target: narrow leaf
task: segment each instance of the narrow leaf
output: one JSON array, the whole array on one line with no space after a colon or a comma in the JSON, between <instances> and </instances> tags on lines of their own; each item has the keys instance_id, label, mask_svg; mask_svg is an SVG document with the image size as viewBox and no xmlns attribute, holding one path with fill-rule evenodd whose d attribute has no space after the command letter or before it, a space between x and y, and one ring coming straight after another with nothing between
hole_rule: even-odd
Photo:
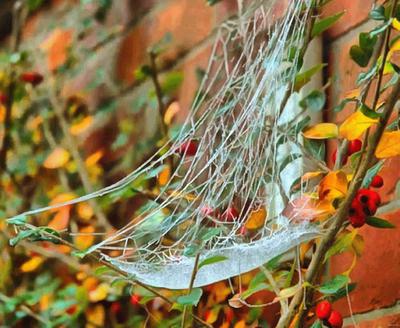
<instances>
[{"instance_id":1,"label":"narrow leaf","mask_svg":"<svg viewBox=\"0 0 400 328\"><path fill-rule=\"evenodd\" d=\"M319 35L328 29L334 24L343 16L345 12L343 12L345 11L341 12L323 19L316 22L313 27L312 32L312 37L318 36Z\"/></svg>"},{"instance_id":2,"label":"narrow leaf","mask_svg":"<svg viewBox=\"0 0 400 328\"><path fill-rule=\"evenodd\" d=\"M391 229L396 228L396 226L389 222L383 219L375 217L369 217L366 219L366 223L371 226L378 228L385 229Z\"/></svg>"}]
</instances>

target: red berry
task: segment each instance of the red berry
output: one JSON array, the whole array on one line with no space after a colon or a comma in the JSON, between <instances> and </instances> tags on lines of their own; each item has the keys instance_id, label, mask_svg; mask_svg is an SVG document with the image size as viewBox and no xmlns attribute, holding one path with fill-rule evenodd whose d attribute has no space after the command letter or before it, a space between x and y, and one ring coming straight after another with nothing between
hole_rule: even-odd
<instances>
[{"instance_id":1,"label":"red berry","mask_svg":"<svg viewBox=\"0 0 400 328\"><path fill-rule=\"evenodd\" d=\"M43 75L40 74L40 73L32 71L33 72L26 72L22 73L20 77L21 81L28 83L29 83L34 86L36 86L40 84L43 80Z\"/></svg>"},{"instance_id":2,"label":"red berry","mask_svg":"<svg viewBox=\"0 0 400 328\"><path fill-rule=\"evenodd\" d=\"M350 222L353 227L356 228L362 227L365 224L366 220L366 216L364 215L354 215L349 217Z\"/></svg>"},{"instance_id":3,"label":"red berry","mask_svg":"<svg viewBox=\"0 0 400 328\"><path fill-rule=\"evenodd\" d=\"M349 156L355 153L360 151L362 147L362 141L358 139L356 139L351 141L350 141L348 145L348 150L347 152Z\"/></svg>"},{"instance_id":4,"label":"red berry","mask_svg":"<svg viewBox=\"0 0 400 328\"><path fill-rule=\"evenodd\" d=\"M364 211L364 207L363 203L362 203L356 198L352 200L351 206L349 212L349 216L361 216L365 215Z\"/></svg>"},{"instance_id":5,"label":"red berry","mask_svg":"<svg viewBox=\"0 0 400 328\"><path fill-rule=\"evenodd\" d=\"M341 314L337 311L333 310L330 315L327 321L330 326L330 327L335 328L341 328L343 325L343 319Z\"/></svg>"},{"instance_id":6,"label":"red berry","mask_svg":"<svg viewBox=\"0 0 400 328\"><path fill-rule=\"evenodd\" d=\"M332 307L329 301L325 300L317 304L316 309L316 314L319 319L323 320L328 319L331 314L332 310Z\"/></svg>"},{"instance_id":7,"label":"red berry","mask_svg":"<svg viewBox=\"0 0 400 328\"><path fill-rule=\"evenodd\" d=\"M198 143L192 140L190 140L182 143L177 149L177 153L178 153L181 155L193 156L196 155L198 147Z\"/></svg>"},{"instance_id":8,"label":"red berry","mask_svg":"<svg viewBox=\"0 0 400 328\"><path fill-rule=\"evenodd\" d=\"M121 310L121 304L118 302L113 302L111 305L110 309L113 314L118 314Z\"/></svg>"},{"instance_id":9,"label":"red berry","mask_svg":"<svg viewBox=\"0 0 400 328\"><path fill-rule=\"evenodd\" d=\"M1 92L0 93L0 104L5 105L7 104L8 99L7 95Z\"/></svg>"},{"instance_id":10,"label":"red berry","mask_svg":"<svg viewBox=\"0 0 400 328\"><path fill-rule=\"evenodd\" d=\"M384 184L383 178L379 175L376 175L372 180L371 185L370 183L371 187L376 188L381 188Z\"/></svg>"},{"instance_id":11,"label":"red berry","mask_svg":"<svg viewBox=\"0 0 400 328\"><path fill-rule=\"evenodd\" d=\"M211 216L214 212L213 208L209 207L211 206L205 205L201 207L200 211L203 216Z\"/></svg>"},{"instance_id":12,"label":"red berry","mask_svg":"<svg viewBox=\"0 0 400 328\"><path fill-rule=\"evenodd\" d=\"M223 214L222 213L221 219L224 221L230 221L230 222L235 220L239 215L238 211L232 206L229 206Z\"/></svg>"},{"instance_id":13,"label":"red berry","mask_svg":"<svg viewBox=\"0 0 400 328\"><path fill-rule=\"evenodd\" d=\"M139 305L140 299L140 295L135 294L133 295L132 295L130 299L130 303L134 306L135 306Z\"/></svg>"},{"instance_id":14,"label":"red berry","mask_svg":"<svg viewBox=\"0 0 400 328\"><path fill-rule=\"evenodd\" d=\"M76 312L77 308L77 305L75 304L73 305L72 305L66 309L67 314L72 315Z\"/></svg>"}]
</instances>

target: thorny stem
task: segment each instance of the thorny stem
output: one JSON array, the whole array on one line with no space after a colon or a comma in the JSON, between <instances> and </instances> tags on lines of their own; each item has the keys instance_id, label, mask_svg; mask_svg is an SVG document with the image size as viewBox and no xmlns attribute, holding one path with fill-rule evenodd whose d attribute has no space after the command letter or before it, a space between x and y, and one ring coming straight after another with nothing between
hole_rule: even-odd
<instances>
[{"instance_id":1,"label":"thorny stem","mask_svg":"<svg viewBox=\"0 0 400 328\"><path fill-rule=\"evenodd\" d=\"M324 257L327 251L334 241L337 234L340 230L348 215L348 211L355 196L362 183L374 157L374 153L379 142L393 112L396 104L400 96L400 80L394 86L389 96L385 105L384 110L377 125L376 131L371 136L367 147L365 157L360 163L359 169L351 182L347 196L340 206L332 224L327 233L321 240L313 257L306 273L305 278L306 285L313 285L324 262ZM307 305L313 294L313 290L304 286L293 298L290 304L287 316L282 316L276 328L287 328L298 313L298 321L301 326ZM393 0L393 11L397 6L397 0ZM375 95L379 98L379 90ZM373 103L377 103L376 98ZM386 42L386 47L389 45ZM302 303L305 299L305 304ZM306 305L302 308L300 307Z\"/></svg>"},{"instance_id":2,"label":"thorny stem","mask_svg":"<svg viewBox=\"0 0 400 328\"><path fill-rule=\"evenodd\" d=\"M199 252L196 256L192 273L191 277L187 294L189 295L192 292L194 283L198 270L198 266L200 257L200 253ZM186 323L187 310L187 306L185 306L183 311L182 316L181 328L184 328Z\"/></svg>"}]
</instances>

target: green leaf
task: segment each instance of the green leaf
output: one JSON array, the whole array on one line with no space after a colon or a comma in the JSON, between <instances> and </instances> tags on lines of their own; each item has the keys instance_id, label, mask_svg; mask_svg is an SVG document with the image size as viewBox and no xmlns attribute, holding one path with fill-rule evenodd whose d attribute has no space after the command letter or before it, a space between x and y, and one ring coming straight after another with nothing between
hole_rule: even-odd
<instances>
[{"instance_id":1,"label":"green leaf","mask_svg":"<svg viewBox=\"0 0 400 328\"><path fill-rule=\"evenodd\" d=\"M325 93L318 90L314 90L307 96L302 100L300 102L300 106L303 108L307 108L314 112L316 112L320 111L324 108L326 101L326 97Z\"/></svg>"},{"instance_id":2,"label":"green leaf","mask_svg":"<svg viewBox=\"0 0 400 328\"><path fill-rule=\"evenodd\" d=\"M178 297L177 300L178 303L184 305L190 305L197 306L197 305L199 302L203 292L204 291L200 288L196 288L192 290L190 294L181 296Z\"/></svg>"},{"instance_id":3,"label":"green leaf","mask_svg":"<svg viewBox=\"0 0 400 328\"><path fill-rule=\"evenodd\" d=\"M368 188L370 185L373 179L379 172L382 168L384 164L384 161L379 161L379 162L369 169L366 174L362 183L362 188Z\"/></svg>"},{"instance_id":4,"label":"green leaf","mask_svg":"<svg viewBox=\"0 0 400 328\"><path fill-rule=\"evenodd\" d=\"M178 89L181 84L183 80L183 73L181 72L171 72L167 74L165 78L161 84L161 86L163 94L168 94L172 93Z\"/></svg>"},{"instance_id":5,"label":"green leaf","mask_svg":"<svg viewBox=\"0 0 400 328\"><path fill-rule=\"evenodd\" d=\"M374 20L381 21L382 21L386 20L385 13L385 9L382 5L375 8L370 12L369 17Z\"/></svg>"},{"instance_id":6,"label":"green leaf","mask_svg":"<svg viewBox=\"0 0 400 328\"><path fill-rule=\"evenodd\" d=\"M326 149L325 141L323 140L314 140L305 138L304 141L304 146L310 153L314 157L320 160L324 160L325 159Z\"/></svg>"},{"instance_id":7,"label":"green leaf","mask_svg":"<svg viewBox=\"0 0 400 328\"><path fill-rule=\"evenodd\" d=\"M313 38L319 35L328 29L334 24L343 16L345 12L344 11L328 17L318 21L314 24L312 31L312 36Z\"/></svg>"},{"instance_id":8,"label":"green leaf","mask_svg":"<svg viewBox=\"0 0 400 328\"><path fill-rule=\"evenodd\" d=\"M136 80L138 81L142 81L146 79L147 77L151 76L152 72L151 67L148 65L144 65L139 68L135 70L134 75Z\"/></svg>"},{"instance_id":9,"label":"green leaf","mask_svg":"<svg viewBox=\"0 0 400 328\"><path fill-rule=\"evenodd\" d=\"M343 100L333 109L335 113L342 111L347 104L353 102L354 102L358 103L358 99L355 97L351 98L347 98Z\"/></svg>"},{"instance_id":10,"label":"green leaf","mask_svg":"<svg viewBox=\"0 0 400 328\"><path fill-rule=\"evenodd\" d=\"M366 219L366 223L371 226L378 228L385 229L391 229L396 228L396 226L389 222L383 219L375 217L369 217Z\"/></svg>"},{"instance_id":11,"label":"green leaf","mask_svg":"<svg viewBox=\"0 0 400 328\"><path fill-rule=\"evenodd\" d=\"M337 291L337 292L330 296L329 295L329 299L333 302L346 296L349 294L356 288L357 284L355 283L351 283L344 287L343 287Z\"/></svg>"},{"instance_id":12,"label":"green leaf","mask_svg":"<svg viewBox=\"0 0 400 328\"><path fill-rule=\"evenodd\" d=\"M366 116L372 119L380 118L381 116L381 114L374 111L366 105L365 104L361 104L360 108L359 108L362 113Z\"/></svg>"},{"instance_id":13,"label":"green leaf","mask_svg":"<svg viewBox=\"0 0 400 328\"><path fill-rule=\"evenodd\" d=\"M335 241L335 242L331 248L326 252L324 261L325 261L331 257L331 256L342 253L351 247L352 244L355 237L357 233L357 230L353 230L352 232L349 232L344 235L340 236L340 238Z\"/></svg>"},{"instance_id":14,"label":"green leaf","mask_svg":"<svg viewBox=\"0 0 400 328\"><path fill-rule=\"evenodd\" d=\"M321 324L320 320L317 319L310 328L323 328L322 324Z\"/></svg>"},{"instance_id":15,"label":"green leaf","mask_svg":"<svg viewBox=\"0 0 400 328\"><path fill-rule=\"evenodd\" d=\"M183 254L185 256L189 257L193 257L197 255L200 250L200 245L194 244L190 244L184 249Z\"/></svg>"},{"instance_id":16,"label":"green leaf","mask_svg":"<svg viewBox=\"0 0 400 328\"><path fill-rule=\"evenodd\" d=\"M6 220L7 223L10 224L14 225L19 226L26 224L27 220L27 217L24 215L19 215L17 216Z\"/></svg>"},{"instance_id":17,"label":"green leaf","mask_svg":"<svg viewBox=\"0 0 400 328\"><path fill-rule=\"evenodd\" d=\"M205 259L198 265L198 269L199 269L204 266L209 265L220 262L227 260L228 258L224 256L216 255L218 256L215 256Z\"/></svg>"},{"instance_id":18,"label":"green leaf","mask_svg":"<svg viewBox=\"0 0 400 328\"><path fill-rule=\"evenodd\" d=\"M349 282L349 277L344 275L337 275L331 280L325 283L318 288L319 292L323 294L334 294L337 292L344 286Z\"/></svg>"},{"instance_id":19,"label":"green leaf","mask_svg":"<svg viewBox=\"0 0 400 328\"><path fill-rule=\"evenodd\" d=\"M112 273L112 271L109 267L102 265L104 266L97 267L94 272L95 275L100 276L106 273L111 271Z\"/></svg>"},{"instance_id":20,"label":"green leaf","mask_svg":"<svg viewBox=\"0 0 400 328\"><path fill-rule=\"evenodd\" d=\"M250 288L245 291L241 294L241 299L244 300L245 300L254 294L260 291L265 290L271 290L271 286L268 284L264 283L260 283L252 288Z\"/></svg>"},{"instance_id":21,"label":"green leaf","mask_svg":"<svg viewBox=\"0 0 400 328\"><path fill-rule=\"evenodd\" d=\"M205 242L209 241L210 240L214 237L219 235L221 233L221 229L219 228L210 228L208 229L207 229L205 234L201 236L201 240Z\"/></svg>"},{"instance_id":22,"label":"green leaf","mask_svg":"<svg viewBox=\"0 0 400 328\"><path fill-rule=\"evenodd\" d=\"M357 45L353 45L350 49L350 55L351 59L355 62L361 67L367 67L371 56L364 51L361 47Z\"/></svg>"},{"instance_id":23,"label":"green leaf","mask_svg":"<svg viewBox=\"0 0 400 328\"><path fill-rule=\"evenodd\" d=\"M317 64L308 70L304 72L300 73L296 76L294 86L295 90L299 90L300 89L309 82L314 75L322 70L326 65L327 64Z\"/></svg>"}]
</instances>

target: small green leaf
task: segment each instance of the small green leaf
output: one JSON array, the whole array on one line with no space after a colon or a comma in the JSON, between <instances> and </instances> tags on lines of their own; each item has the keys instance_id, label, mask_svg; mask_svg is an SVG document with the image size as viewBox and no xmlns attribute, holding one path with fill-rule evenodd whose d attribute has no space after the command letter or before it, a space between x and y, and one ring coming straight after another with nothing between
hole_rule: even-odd
<instances>
[{"instance_id":1,"label":"small green leaf","mask_svg":"<svg viewBox=\"0 0 400 328\"><path fill-rule=\"evenodd\" d=\"M361 104L360 108L359 108L362 113L366 116L372 119L380 118L381 116L381 114L374 111L366 105L365 104Z\"/></svg>"},{"instance_id":2,"label":"small green leaf","mask_svg":"<svg viewBox=\"0 0 400 328\"><path fill-rule=\"evenodd\" d=\"M220 256L218 255L216 256L215 256L205 259L198 265L198 269L199 269L204 266L209 265L220 262L227 260L228 258L224 256Z\"/></svg>"},{"instance_id":3,"label":"small green leaf","mask_svg":"<svg viewBox=\"0 0 400 328\"><path fill-rule=\"evenodd\" d=\"M302 100L300 102L300 106L304 108L307 108L314 112L316 112L320 111L324 108L326 101L326 97L325 93L318 90L314 90L307 96Z\"/></svg>"},{"instance_id":4,"label":"small green leaf","mask_svg":"<svg viewBox=\"0 0 400 328\"><path fill-rule=\"evenodd\" d=\"M178 297L177 300L178 303L184 305L190 305L197 306L197 305L199 302L203 292L204 291L200 288L196 288L192 290L190 294L181 296Z\"/></svg>"},{"instance_id":5,"label":"small green leaf","mask_svg":"<svg viewBox=\"0 0 400 328\"><path fill-rule=\"evenodd\" d=\"M349 277L344 275L337 275L331 280L325 283L318 288L319 292L323 294L334 294L337 292L344 286L349 282Z\"/></svg>"},{"instance_id":6,"label":"small green leaf","mask_svg":"<svg viewBox=\"0 0 400 328\"><path fill-rule=\"evenodd\" d=\"M171 72L166 75L161 84L161 86L163 94L168 94L172 93L178 89L181 84L183 80L183 74L182 72L178 72L174 71L176 72Z\"/></svg>"},{"instance_id":7,"label":"small green leaf","mask_svg":"<svg viewBox=\"0 0 400 328\"><path fill-rule=\"evenodd\" d=\"M310 328L323 328L322 324L321 324L320 320L317 319Z\"/></svg>"},{"instance_id":8,"label":"small green leaf","mask_svg":"<svg viewBox=\"0 0 400 328\"><path fill-rule=\"evenodd\" d=\"M350 49L350 55L351 59L355 62L361 67L367 67L370 59L370 55L365 52L361 47L357 45L353 45Z\"/></svg>"},{"instance_id":9,"label":"small green leaf","mask_svg":"<svg viewBox=\"0 0 400 328\"><path fill-rule=\"evenodd\" d=\"M19 226L26 224L27 220L27 217L24 215L19 215L17 216L6 220L7 223L10 224L14 225Z\"/></svg>"},{"instance_id":10,"label":"small green leaf","mask_svg":"<svg viewBox=\"0 0 400 328\"><path fill-rule=\"evenodd\" d=\"M322 70L326 65L327 64L318 64L304 72L300 73L296 76L294 86L295 90L300 90L301 88L302 87L308 83L314 75Z\"/></svg>"},{"instance_id":11,"label":"small green leaf","mask_svg":"<svg viewBox=\"0 0 400 328\"><path fill-rule=\"evenodd\" d=\"M105 266L99 266L101 267L97 267L94 272L95 275L99 276L111 271L112 271L109 267Z\"/></svg>"},{"instance_id":12,"label":"small green leaf","mask_svg":"<svg viewBox=\"0 0 400 328\"><path fill-rule=\"evenodd\" d=\"M315 37L319 35L328 29L334 24L343 16L345 12L341 12L323 19L316 22L313 27L312 32L312 37Z\"/></svg>"},{"instance_id":13,"label":"small green leaf","mask_svg":"<svg viewBox=\"0 0 400 328\"><path fill-rule=\"evenodd\" d=\"M357 233L357 230L353 230L352 232L349 232L344 235L340 236L340 238L335 241L335 242L331 248L326 252L324 261L325 261L331 257L331 256L342 253L350 248Z\"/></svg>"},{"instance_id":14,"label":"small green leaf","mask_svg":"<svg viewBox=\"0 0 400 328\"><path fill-rule=\"evenodd\" d=\"M339 105L338 105L333 109L335 113L342 111L348 103L349 103L353 102L358 103L358 99L355 97L351 98L347 98L341 101Z\"/></svg>"},{"instance_id":15,"label":"small green leaf","mask_svg":"<svg viewBox=\"0 0 400 328\"><path fill-rule=\"evenodd\" d=\"M383 219L375 217L369 217L366 219L366 223L371 226L378 228L385 229L391 229L396 228L396 226L389 222Z\"/></svg>"},{"instance_id":16,"label":"small green leaf","mask_svg":"<svg viewBox=\"0 0 400 328\"><path fill-rule=\"evenodd\" d=\"M370 12L369 17L374 20L380 21L384 21L386 19L385 14L385 10L384 6L380 5L380 6L373 8L374 9Z\"/></svg>"},{"instance_id":17,"label":"small green leaf","mask_svg":"<svg viewBox=\"0 0 400 328\"><path fill-rule=\"evenodd\" d=\"M357 284L355 283L351 283L346 286L345 286L340 289L335 293L334 294L329 296L329 299L333 302L346 296L349 294L356 288Z\"/></svg>"},{"instance_id":18,"label":"small green leaf","mask_svg":"<svg viewBox=\"0 0 400 328\"><path fill-rule=\"evenodd\" d=\"M379 162L369 169L366 174L362 183L362 188L368 188L370 185L373 179L379 172L382 168L384 164L384 161L379 161Z\"/></svg>"},{"instance_id":19,"label":"small green leaf","mask_svg":"<svg viewBox=\"0 0 400 328\"><path fill-rule=\"evenodd\" d=\"M204 235L201 236L201 240L205 242L209 241L210 240L214 237L219 235L221 233L221 229L219 228L209 228Z\"/></svg>"}]
</instances>

